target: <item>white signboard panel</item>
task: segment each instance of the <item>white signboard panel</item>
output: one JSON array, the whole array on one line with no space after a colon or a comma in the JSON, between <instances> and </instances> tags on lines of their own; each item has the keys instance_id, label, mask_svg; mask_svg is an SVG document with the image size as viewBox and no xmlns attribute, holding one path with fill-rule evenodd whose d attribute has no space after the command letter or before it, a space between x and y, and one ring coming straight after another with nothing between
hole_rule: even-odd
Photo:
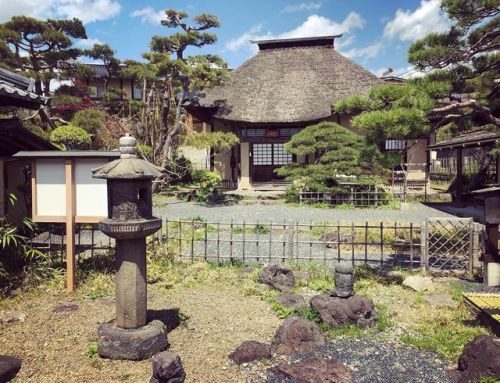
<instances>
[{"instance_id":1,"label":"white signboard panel","mask_svg":"<svg viewBox=\"0 0 500 383\"><path fill-rule=\"evenodd\" d=\"M41 159L36 161L36 212L38 216L66 216L66 191L65 168L65 161L58 159Z\"/></svg>"},{"instance_id":2,"label":"white signboard panel","mask_svg":"<svg viewBox=\"0 0 500 383\"><path fill-rule=\"evenodd\" d=\"M89 159L79 159L75 161L75 210L76 208L75 215L78 217L107 217L108 210L107 199L107 185L105 179L98 179L92 178L91 168L93 169L101 166L108 162L107 160Z\"/></svg>"}]
</instances>

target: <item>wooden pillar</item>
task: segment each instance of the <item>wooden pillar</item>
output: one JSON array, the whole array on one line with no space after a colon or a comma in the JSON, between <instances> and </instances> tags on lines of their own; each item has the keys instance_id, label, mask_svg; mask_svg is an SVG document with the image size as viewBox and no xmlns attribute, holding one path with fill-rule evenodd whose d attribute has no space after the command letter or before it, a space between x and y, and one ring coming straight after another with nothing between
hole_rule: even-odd
<instances>
[{"instance_id":1,"label":"wooden pillar","mask_svg":"<svg viewBox=\"0 0 500 383\"><path fill-rule=\"evenodd\" d=\"M66 255L67 289L68 292L73 292L75 288L75 224L74 177L74 164L73 160L66 160L65 165L66 187Z\"/></svg>"},{"instance_id":2,"label":"wooden pillar","mask_svg":"<svg viewBox=\"0 0 500 383\"><path fill-rule=\"evenodd\" d=\"M456 152L456 173L457 171L456 178L458 179L462 178L463 174L463 156L462 149L461 147L457 147Z\"/></svg>"}]
</instances>

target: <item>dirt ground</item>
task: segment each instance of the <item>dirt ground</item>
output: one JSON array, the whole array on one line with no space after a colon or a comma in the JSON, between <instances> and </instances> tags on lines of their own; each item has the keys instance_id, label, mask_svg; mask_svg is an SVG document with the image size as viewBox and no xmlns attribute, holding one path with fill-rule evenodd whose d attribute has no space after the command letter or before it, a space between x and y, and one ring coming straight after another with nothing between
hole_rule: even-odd
<instances>
[{"instance_id":1,"label":"dirt ground","mask_svg":"<svg viewBox=\"0 0 500 383\"><path fill-rule=\"evenodd\" d=\"M149 360L138 362L104 360L89 354L96 343L98 324L114 318L114 304L112 296L93 300L86 298L77 298L49 292L15 304L7 309L26 314L26 320L0 325L0 353L16 356L23 360L23 367L14 382L58 383L113 382L148 382L151 375L151 364ZM227 355L244 340L255 340L269 342L280 321L267 303L255 297L244 296L240 291L223 286L212 285L177 291L153 291L149 298L149 308L154 309L181 309L181 316L190 318L169 333L170 350L179 353L187 374L186 382L245 382L244 373L228 360ZM80 306L77 311L61 313L52 312L57 305L75 303Z\"/></svg>"}]
</instances>

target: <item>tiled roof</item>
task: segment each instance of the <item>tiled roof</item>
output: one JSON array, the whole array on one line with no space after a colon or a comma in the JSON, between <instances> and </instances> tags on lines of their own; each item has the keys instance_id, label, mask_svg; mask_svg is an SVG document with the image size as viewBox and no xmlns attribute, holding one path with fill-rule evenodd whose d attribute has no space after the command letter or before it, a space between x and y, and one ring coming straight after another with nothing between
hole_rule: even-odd
<instances>
[{"instance_id":1,"label":"tiled roof","mask_svg":"<svg viewBox=\"0 0 500 383\"><path fill-rule=\"evenodd\" d=\"M37 109L41 105L45 105L49 104L50 99L46 97L34 93L34 80L0 68L0 106L14 106Z\"/></svg>"},{"instance_id":2,"label":"tiled roof","mask_svg":"<svg viewBox=\"0 0 500 383\"><path fill-rule=\"evenodd\" d=\"M432 145L427 146L430 149L443 149L448 148L472 146L487 143L493 142L500 138L500 131L488 131L477 129L437 143Z\"/></svg>"}]
</instances>

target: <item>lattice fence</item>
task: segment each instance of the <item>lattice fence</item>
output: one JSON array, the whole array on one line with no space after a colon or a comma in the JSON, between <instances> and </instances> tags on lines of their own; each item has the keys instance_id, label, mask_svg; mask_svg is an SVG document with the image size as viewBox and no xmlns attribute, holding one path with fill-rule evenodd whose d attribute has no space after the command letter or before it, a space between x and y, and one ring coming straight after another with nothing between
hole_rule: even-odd
<instances>
[{"instance_id":1,"label":"lattice fence","mask_svg":"<svg viewBox=\"0 0 500 383\"><path fill-rule=\"evenodd\" d=\"M424 231L426 243L424 257L427 267L431 269L448 270L460 270L472 272L474 253L477 248L475 230L475 226L472 218L428 218L425 224L426 226Z\"/></svg>"}]
</instances>

